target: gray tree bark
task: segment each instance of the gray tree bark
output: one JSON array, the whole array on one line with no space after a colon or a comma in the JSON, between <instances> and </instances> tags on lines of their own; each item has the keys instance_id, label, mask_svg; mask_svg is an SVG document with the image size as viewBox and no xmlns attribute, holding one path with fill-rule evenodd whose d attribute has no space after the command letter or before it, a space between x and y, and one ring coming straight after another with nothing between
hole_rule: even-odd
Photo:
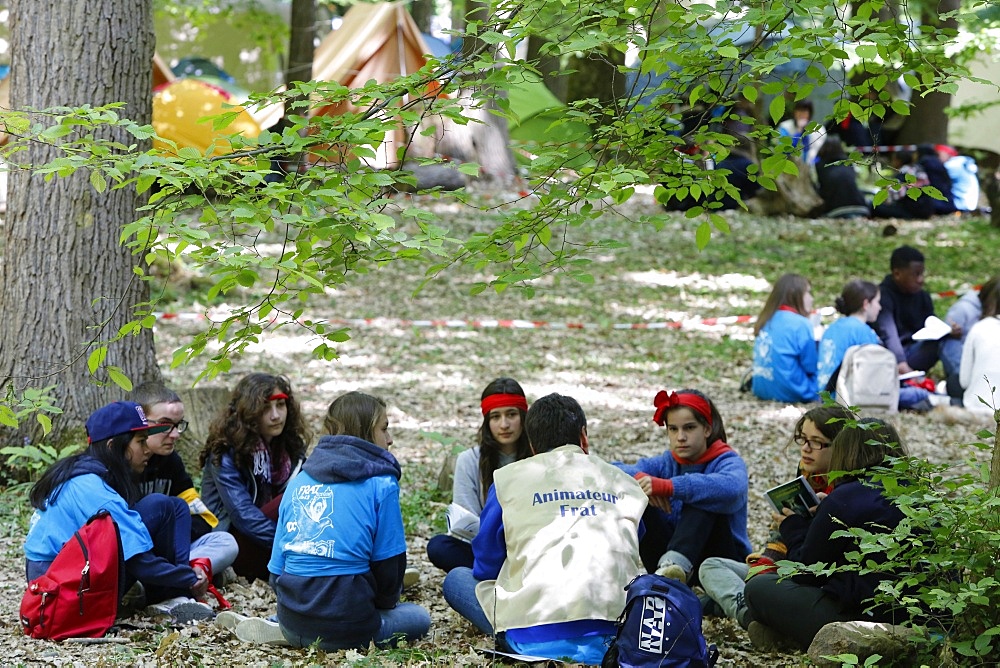
<instances>
[{"instance_id":1,"label":"gray tree bark","mask_svg":"<svg viewBox=\"0 0 1000 668\"><path fill-rule=\"evenodd\" d=\"M96 193L86 172L47 181L24 168L11 171L0 283L0 388L56 386L54 392L64 413L55 420L54 430L80 426L95 408L122 397L122 391L112 384L98 384L87 370L87 357L97 343L113 338L122 324L132 319L133 307L148 300L148 287L132 271L140 259L118 243L122 226L135 219L138 197L133 187ZM56 106L101 105L117 101L127 103L120 114L143 124L151 121L151 67L154 43L151 0L107 0L97 3L74 0L12 0L10 7L12 107L42 109ZM120 367L135 381L160 378L151 330L110 344L106 364ZM60 154L58 150L36 143L13 159L27 167L45 164ZM130 144L135 139L103 129L96 134ZM21 436L37 437L29 423ZM106 375L99 369L95 380L106 381Z\"/></svg>"}]
</instances>

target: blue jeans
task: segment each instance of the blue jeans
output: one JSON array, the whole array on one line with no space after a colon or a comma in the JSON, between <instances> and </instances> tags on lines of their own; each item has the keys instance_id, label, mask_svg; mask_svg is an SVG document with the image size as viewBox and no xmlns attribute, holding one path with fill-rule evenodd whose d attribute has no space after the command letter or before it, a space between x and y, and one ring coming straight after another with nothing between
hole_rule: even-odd
<instances>
[{"instance_id":1,"label":"blue jeans","mask_svg":"<svg viewBox=\"0 0 1000 668\"><path fill-rule=\"evenodd\" d=\"M430 616L426 609L414 603L400 603L394 609L379 610L382 624L372 640L380 647L395 647L400 638L411 642L427 635L431 624ZM300 634L281 623L279 618L279 626L283 636L294 647L308 647L314 645L328 651L336 651L352 645L341 640L328 642L314 637Z\"/></svg>"},{"instance_id":2,"label":"blue jeans","mask_svg":"<svg viewBox=\"0 0 1000 668\"><path fill-rule=\"evenodd\" d=\"M483 633L491 636L494 635L493 628L475 594L475 588L479 581L473 577L471 568L465 567L457 567L448 572L443 583L443 595L449 606L470 622Z\"/></svg>"},{"instance_id":3,"label":"blue jeans","mask_svg":"<svg viewBox=\"0 0 1000 668\"><path fill-rule=\"evenodd\" d=\"M140 516L152 539L153 545L152 554L162 558L174 565L187 565L190 560L190 539L191 527L190 510L185 502L177 497L154 493L140 499L133 507ZM136 580L143 582L147 603L152 603L178 596L190 596L190 590L183 586L178 588L149 584L145 579L144 569L126 561L126 592Z\"/></svg>"}]
</instances>

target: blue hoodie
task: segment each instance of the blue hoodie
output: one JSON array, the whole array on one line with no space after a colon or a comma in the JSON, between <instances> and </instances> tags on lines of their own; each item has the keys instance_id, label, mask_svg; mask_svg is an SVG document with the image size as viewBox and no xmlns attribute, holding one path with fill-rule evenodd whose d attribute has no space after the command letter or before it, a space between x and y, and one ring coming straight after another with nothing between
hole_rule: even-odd
<instances>
[{"instance_id":1,"label":"blue hoodie","mask_svg":"<svg viewBox=\"0 0 1000 668\"><path fill-rule=\"evenodd\" d=\"M400 465L391 453L369 442L350 436L323 436L297 476L288 484L281 501L272 555L268 567L277 596L278 621L304 637L323 638L327 647L338 644L343 648L366 648L382 624L378 610L394 608L399 600L406 563L406 545L399 499Z\"/></svg>"}]
</instances>

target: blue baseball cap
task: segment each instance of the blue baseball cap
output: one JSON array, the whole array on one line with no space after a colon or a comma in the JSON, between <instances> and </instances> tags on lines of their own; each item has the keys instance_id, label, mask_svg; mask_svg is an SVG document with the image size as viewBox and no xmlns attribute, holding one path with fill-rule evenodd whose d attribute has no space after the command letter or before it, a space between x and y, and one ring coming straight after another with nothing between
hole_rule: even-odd
<instances>
[{"instance_id":1,"label":"blue baseball cap","mask_svg":"<svg viewBox=\"0 0 1000 668\"><path fill-rule=\"evenodd\" d=\"M151 425L148 421L140 404L127 401L119 401L107 405L94 411L89 417L86 423L86 429L88 436L88 443L99 442L121 434L142 431L147 431L150 435L168 431L173 425Z\"/></svg>"}]
</instances>

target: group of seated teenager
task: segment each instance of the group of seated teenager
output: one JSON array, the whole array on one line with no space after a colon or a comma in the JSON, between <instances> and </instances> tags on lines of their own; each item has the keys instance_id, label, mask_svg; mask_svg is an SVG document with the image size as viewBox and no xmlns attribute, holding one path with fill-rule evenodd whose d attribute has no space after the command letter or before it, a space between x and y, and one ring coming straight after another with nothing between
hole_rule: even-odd
<instances>
[{"instance_id":1,"label":"group of seated teenager","mask_svg":"<svg viewBox=\"0 0 1000 668\"><path fill-rule=\"evenodd\" d=\"M735 617L760 647L807 646L818 629L831 620L894 619L894 610L867 610L882 576L841 573L779 580L767 567L777 561L843 563L851 540L831 536L840 528L889 531L903 517L865 472L906 451L893 427L881 421L859 418L845 408L825 405L806 412L793 427L799 457L788 473L805 476L820 500L808 517L776 512L766 546L753 553L747 530L749 482L745 461L728 442L723 418L712 400L697 389L661 390L653 398L652 422L665 430L667 449L634 463L608 462L594 454L583 409L572 397L552 393L530 403L516 380L498 377L483 390L478 445L458 456L453 499L480 520L470 543L455 535L436 536L427 543L429 561L446 571L442 592L446 603L506 651L599 664L625 604L625 585L649 571L704 590L705 609ZM187 426L181 401L161 384L142 385L134 394L149 405L120 401L97 410L87 421L88 450L56 463L31 490L36 512L25 546L27 578L40 576L73 531L103 507L120 523L127 576L143 586L146 601L182 621L207 619L215 613L205 599L214 574L231 567L246 578L266 577L276 596L276 614L266 620L223 610L215 619L245 641L333 650L389 646L428 635L432 621L425 607L400 601L408 562L399 496L401 468L393 453L386 402L356 390L339 396L327 408L320 440L306 457L307 434L292 387L284 377L255 373L243 378L211 427L203 453L203 494L199 498L172 445ZM827 476L833 470L853 472L831 482Z\"/></svg>"},{"instance_id":2,"label":"group of seated teenager","mask_svg":"<svg viewBox=\"0 0 1000 668\"><path fill-rule=\"evenodd\" d=\"M938 339L913 338L936 313L931 295L924 289L925 259L920 251L907 245L896 248L890 257L890 272L879 285L858 279L847 282L835 305L842 316L825 329L818 343L812 321L813 300L808 279L796 274L785 274L777 280L756 322L751 389L758 398L791 403L805 403L819 400L821 392L835 392L836 378L847 350L854 345L881 344L896 356L898 373L929 372L940 359L945 382L939 387L933 383L905 384L900 389L898 408L928 411L938 402L950 402L977 412L991 412L1000 399L993 390L1000 376L1000 349L994 343L999 332L1000 287L997 276L986 281L981 287L962 296L948 311L944 320L951 328Z\"/></svg>"},{"instance_id":3,"label":"group of seated teenager","mask_svg":"<svg viewBox=\"0 0 1000 668\"><path fill-rule=\"evenodd\" d=\"M669 447L660 455L632 463L607 463L593 453L584 412L573 398L548 394L529 405L517 382L506 378L491 382L482 395L483 424L477 446L460 454L452 499L480 517L478 532L469 544L452 535L435 536L427 545L430 561L447 572L442 590L449 605L505 651L598 664L615 631L614 623L624 606L624 588L637 574L653 572L705 590L701 598L707 612L735 617L760 649L805 649L824 623L846 620L902 621L898 611L887 608L868 611L881 577L847 572L828 577L804 575L781 581L773 573L776 561L845 564L851 540L832 538L836 530L855 527L888 532L903 518L866 471L906 452L894 427L878 419L859 418L844 406L822 406L809 410L795 423L793 440L800 456L788 473L805 477L820 501L808 517L786 512L773 514L772 535L763 548L752 553L748 533L748 473L742 457L728 444L722 417L712 400L697 390L659 391L654 398L653 423L665 428ZM853 472L831 482L827 475L834 469ZM518 449L519 438L526 435L529 455Z\"/></svg>"}]
</instances>

